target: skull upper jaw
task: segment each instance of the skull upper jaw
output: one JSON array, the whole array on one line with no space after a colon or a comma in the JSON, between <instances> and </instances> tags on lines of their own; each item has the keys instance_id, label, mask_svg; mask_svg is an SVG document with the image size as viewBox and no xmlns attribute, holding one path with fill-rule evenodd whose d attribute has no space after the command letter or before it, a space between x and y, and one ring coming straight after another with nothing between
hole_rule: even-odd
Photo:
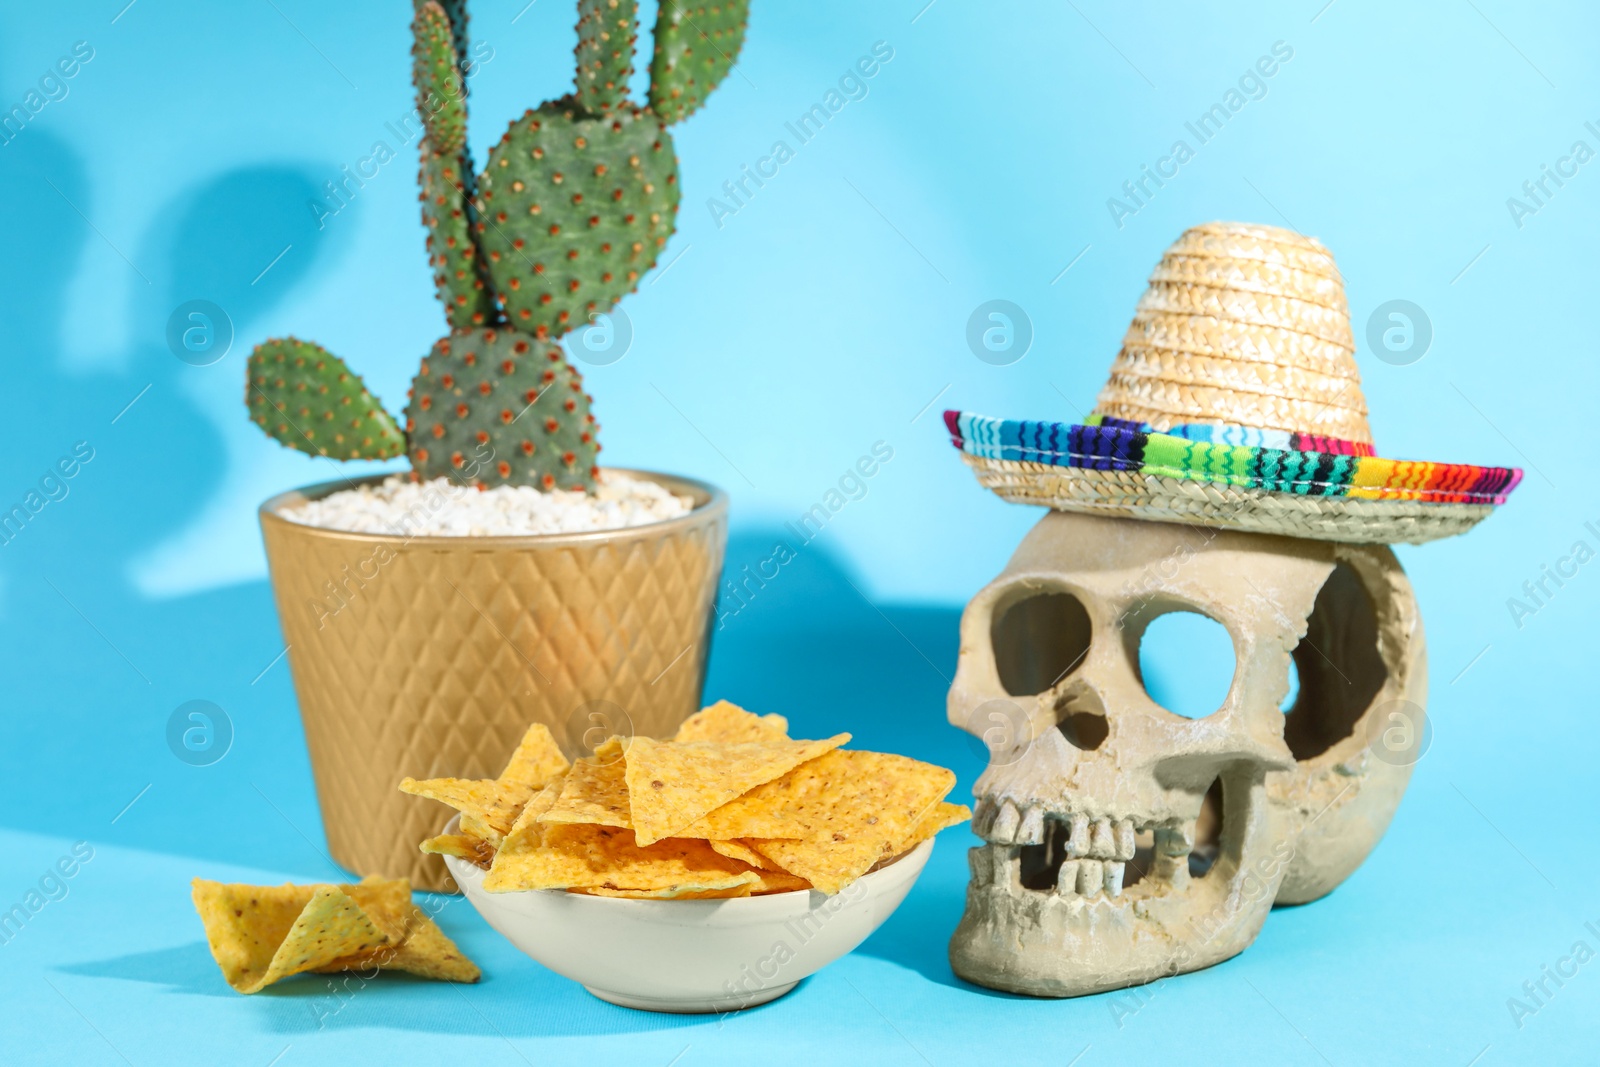
<instances>
[{"instance_id":1,"label":"skull upper jaw","mask_svg":"<svg viewBox=\"0 0 1600 1067\"><path fill-rule=\"evenodd\" d=\"M1222 827L1215 861L1198 877L1157 857L1138 883L1113 895L1104 890L1090 894L1064 889L1028 866L1023 850L1036 847L991 842L972 851L973 878L968 889L965 911L950 944L951 966L958 976L984 986L1035 996L1070 997L1122 988L1209 966L1234 956L1254 941L1292 858L1275 827L1260 771L1242 764L1225 770L1221 778L1223 802ZM983 829L992 835L997 819L991 815Z\"/></svg>"}]
</instances>

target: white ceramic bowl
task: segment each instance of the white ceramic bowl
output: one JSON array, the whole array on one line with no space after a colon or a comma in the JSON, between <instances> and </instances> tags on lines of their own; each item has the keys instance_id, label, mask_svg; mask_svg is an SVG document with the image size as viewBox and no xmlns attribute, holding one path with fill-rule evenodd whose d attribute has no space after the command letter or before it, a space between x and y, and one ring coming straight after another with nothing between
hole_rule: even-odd
<instances>
[{"instance_id":1,"label":"white ceramic bowl","mask_svg":"<svg viewBox=\"0 0 1600 1067\"><path fill-rule=\"evenodd\" d=\"M449 870L466 897L491 926L538 963L577 982L599 998L625 1007L666 1012L731 1012L770 1001L790 991L802 979L853 950L888 918L908 893L930 856L934 841L927 840L894 863L862 877L833 897L809 890L742 898L703 900L649 900L610 898L545 889L490 894L483 889L484 871L468 861L445 856Z\"/></svg>"}]
</instances>

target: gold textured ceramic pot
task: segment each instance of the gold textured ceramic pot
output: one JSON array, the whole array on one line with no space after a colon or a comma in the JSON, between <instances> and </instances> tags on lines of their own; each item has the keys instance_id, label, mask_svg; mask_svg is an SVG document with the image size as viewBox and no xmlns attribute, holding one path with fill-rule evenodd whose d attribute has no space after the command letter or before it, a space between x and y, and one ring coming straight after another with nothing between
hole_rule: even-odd
<instances>
[{"instance_id":1,"label":"gold textured ceramic pot","mask_svg":"<svg viewBox=\"0 0 1600 1067\"><path fill-rule=\"evenodd\" d=\"M720 490L698 481L628 470L695 500L687 516L639 527L589 533L493 537L389 536L322 529L284 519L278 509L352 485L333 481L278 495L261 505L260 518L275 596L332 857L360 875L408 876L419 889L455 889L441 861L418 853L418 841L437 832L451 814L442 805L398 792L401 777L495 777L529 723L545 722L571 756L582 747L585 732L624 730L664 737L699 706L727 532L727 498Z\"/></svg>"}]
</instances>

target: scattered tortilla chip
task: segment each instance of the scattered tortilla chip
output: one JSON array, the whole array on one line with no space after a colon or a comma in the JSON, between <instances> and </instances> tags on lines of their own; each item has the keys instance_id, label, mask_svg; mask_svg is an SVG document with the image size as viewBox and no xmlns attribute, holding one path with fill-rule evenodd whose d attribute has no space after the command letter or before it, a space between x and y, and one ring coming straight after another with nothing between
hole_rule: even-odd
<instances>
[{"instance_id":1,"label":"scattered tortilla chip","mask_svg":"<svg viewBox=\"0 0 1600 1067\"><path fill-rule=\"evenodd\" d=\"M261 887L193 880L191 894L206 930L208 942L228 984L240 993L251 994L283 978L325 965L344 957L365 954L389 940L342 889L333 885Z\"/></svg>"},{"instance_id":2,"label":"scattered tortilla chip","mask_svg":"<svg viewBox=\"0 0 1600 1067\"><path fill-rule=\"evenodd\" d=\"M192 884L192 897L206 930L208 944L230 987L248 995L291 975L309 971L328 972L375 966L457 981L477 981L479 971L411 901L408 881L369 878L359 885L256 886L218 883L196 878Z\"/></svg>"},{"instance_id":3,"label":"scattered tortilla chip","mask_svg":"<svg viewBox=\"0 0 1600 1067\"><path fill-rule=\"evenodd\" d=\"M546 823L579 823L631 828L631 812L621 738L613 737L598 746L593 756L580 759L574 764L563 779L560 794L551 807L540 817Z\"/></svg>"},{"instance_id":4,"label":"scattered tortilla chip","mask_svg":"<svg viewBox=\"0 0 1600 1067\"><path fill-rule=\"evenodd\" d=\"M544 824L536 843L513 835L501 849L483 883L486 891L501 892L536 889L592 888L691 891L729 888L757 881L760 875L740 862L718 855L703 841L666 840L645 849L637 845L633 830L594 824Z\"/></svg>"},{"instance_id":5,"label":"scattered tortilla chip","mask_svg":"<svg viewBox=\"0 0 1600 1067\"><path fill-rule=\"evenodd\" d=\"M672 740L677 742L708 741L723 743L739 743L770 740L788 740L788 723L785 717L775 714L757 715L726 701L718 701L689 717L679 728Z\"/></svg>"},{"instance_id":6,"label":"scattered tortilla chip","mask_svg":"<svg viewBox=\"0 0 1600 1067\"><path fill-rule=\"evenodd\" d=\"M366 876L359 884L338 886L356 903L390 943L397 944L404 940L409 927L412 899L409 881L405 879L387 879L375 876Z\"/></svg>"},{"instance_id":7,"label":"scattered tortilla chip","mask_svg":"<svg viewBox=\"0 0 1600 1067\"><path fill-rule=\"evenodd\" d=\"M424 912L412 902L409 882L404 879L386 879L367 877L359 885L344 887L378 928L389 934L390 943L363 955L341 959L334 964L316 969L321 973L343 970L392 969L436 980L475 982L482 976L480 971Z\"/></svg>"},{"instance_id":8,"label":"scattered tortilla chip","mask_svg":"<svg viewBox=\"0 0 1600 1067\"><path fill-rule=\"evenodd\" d=\"M487 842L478 837L461 834L447 834L428 839L421 843L420 850L424 853L451 856L469 861L486 870L491 865L496 849Z\"/></svg>"},{"instance_id":9,"label":"scattered tortilla chip","mask_svg":"<svg viewBox=\"0 0 1600 1067\"><path fill-rule=\"evenodd\" d=\"M627 745L625 772L632 824L640 846L677 835L677 831L725 804L850 740L850 734L842 733L821 741L774 740L728 744L709 742L661 742L638 736ZM746 835L738 833L710 835L722 839Z\"/></svg>"},{"instance_id":10,"label":"scattered tortilla chip","mask_svg":"<svg viewBox=\"0 0 1600 1067\"><path fill-rule=\"evenodd\" d=\"M378 955L385 958L375 961L381 969L393 969L431 980L475 983L481 979L481 970L467 957L433 920L413 904L413 915L406 938L394 950L381 950ZM363 961L356 961L355 967L360 970Z\"/></svg>"},{"instance_id":11,"label":"scattered tortilla chip","mask_svg":"<svg viewBox=\"0 0 1600 1067\"><path fill-rule=\"evenodd\" d=\"M192 898L205 928L209 947L228 984L239 992L250 993L261 988L274 956L310 900L314 889L310 886L255 886L219 883L196 878L192 883Z\"/></svg>"}]
</instances>

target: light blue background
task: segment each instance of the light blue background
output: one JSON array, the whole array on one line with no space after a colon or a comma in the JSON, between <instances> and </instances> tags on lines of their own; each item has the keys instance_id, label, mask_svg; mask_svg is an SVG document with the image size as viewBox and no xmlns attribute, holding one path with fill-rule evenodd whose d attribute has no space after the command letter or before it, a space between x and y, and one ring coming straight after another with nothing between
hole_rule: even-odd
<instances>
[{"instance_id":1,"label":"light blue background","mask_svg":"<svg viewBox=\"0 0 1600 1067\"><path fill-rule=\"evenodd\" d=\"M0 346L14 397L0 426L0 503L8 510L75 441L90 441L96 457L0 556L5 738L0 743L0 908L9 908L76 839L96 856L0 955L0 1038L5 1062L300 1064L382 1048L397 1061L727 1063L1040 1061L1088 1064L1211 1055L1282 1064L1582 1062L1600 1035L1600 963L1587 966L1519 1029L1506 1005L1597 921L1593 565L1517 626L1506 602L1600 523L1589 467L1597 378L1592 312L1600 164L1592 161L1519 227L1505 202L1600 122L1596 11L1580 4L1308 2L1204 5L759 0L741 65L704 111L677 130L685 202L665 263L624 305L637 335L625 360L588 371L609 462L691 473L727 486L734 500L733 567L765 557L775 536L880 439L895 457L790 568L718 636L709 693L789 715L807 736L848 727L862 744L954 765L968 788L980 760L941 715L960 603L996 572L1035 516L979 490L944 440L938 408L1066 419L1090 408L1151 265L1184 226L1216 217L1289 225L1323 239L1340 258L1358 338L1379 303L1406 298L1426 309L1435 339L1421 362L1399 367L1359 354L1381 454L1528 467L1512 505L1469 537L1402 552L1430 626L1433 739L1390 835L1351 881L1322 903L1272 914L1257 945L1227 965L1162 984L1120 1026L1111 996L1049 1003L992 995L951 977L943 947L960 911L965 831L949 832L907 905L861 950L773 1006L717 1024L615 1010L523 960L458 903L441 920L488 975L472 989L385 980L318 1029L304 986L241 999L222 986L188 902L187 879L331 879L252 511L266 494L329 476L325 465L267 443L242 417L242 358L258 338L291 331L340 351L396 409L414 364L443 326L425 269L409 148L319 232L306 203L410 107L407 3L103 1L9 6L0 17L0 110L82 39L95 56L0 155ZM479 2L472 30L495 51L472 84L477 158L512 116L567 86L573 38L569 3ZM718 227L704 204L881 39L895 57L750 203ZM1105 204L1279 40L1294 57L1120 230ZM198 296L228 308L238 332L231 355L209 368L181 364L162 339L170 310ZM237 731L232 751L212 768L181 765L162 737L171 709L198 697L225 707ZM1028 356L1006 368L980 362L963 340L970 311L996 297L1025 307L1036 334Z\"/></svg>"}]
</instances>

